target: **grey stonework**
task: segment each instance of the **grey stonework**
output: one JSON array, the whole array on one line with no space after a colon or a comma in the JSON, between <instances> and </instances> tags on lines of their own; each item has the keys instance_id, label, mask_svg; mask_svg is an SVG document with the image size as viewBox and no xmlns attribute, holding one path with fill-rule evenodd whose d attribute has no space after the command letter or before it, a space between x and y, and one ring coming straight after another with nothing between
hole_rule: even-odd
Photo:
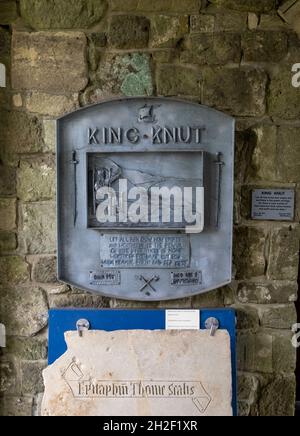
<instances>
[{"instance_id":1,"label":"grey stonework","mask_svg":"<svg viewBox=\"0 0 300 436\"><path fill-rule=\"evenodd\" d=\"M73 0L30 0L10 1L2 0L0 9L0 61L8 67L8 87L0 90L0 275L1 321L6 323L8 330L8 345L1 358L0 410L3 415L29 415L37 413L42 391L41 371L46 366L47 350L47 312L50 307L137 308L184 308L233 307L237 310L238 326L239 413L246 416L293 415L295 391L295 351L291 344L291 327L296 321L297 280L299 260L300 148L300 90L291 87L291 66L300 61L300 39L276 14L277 0ZM55 131L53 119L70 110L111 97L137 95L180 96L227 112L237 118L235 185L234 277L231 285L204 295L172 302L147 304L110 299L88 294L59 283L56 278L55 199ZM297 189L296 217L294 223L250 222L250 194L252 188L283 186Z\"/></svg>"}]
</instances>

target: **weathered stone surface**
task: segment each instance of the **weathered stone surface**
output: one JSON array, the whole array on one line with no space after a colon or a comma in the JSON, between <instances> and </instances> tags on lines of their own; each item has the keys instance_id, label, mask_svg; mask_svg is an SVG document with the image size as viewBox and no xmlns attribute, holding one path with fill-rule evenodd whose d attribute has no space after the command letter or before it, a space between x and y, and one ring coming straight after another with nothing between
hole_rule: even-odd
<instances>
[{"instance_id":1,"label":"weathered stone surface","mask_svg":"<svg viewBox=\"0 0 300 436\"><path fill-rule=\"evenodd\" d=\"M16 194L16 182L15 178L16 176L16 172L14 168L8 166L4 166L0 161L0 195L12 195ZM4 128L2 131L2 124L1 127L1 134L2 136L4 132ZM1 139L0 141L0 147L1 145ZM0 119L0 125L1 123L1 118ZM0 112L0 117L1 117L1 113Z\"/></svg>"},{"instance_id":2,"label":"weathered stone surface","mask_svg":"<svg viewBox=\"0 0 300 436\"><path fill-rule=\"evenodd\" d=\"M203 103L209 106L217 107L220 110L228 111L234 115L241 116L256 116L265 114L265 93L267 81L267 76L262 70L256 69L239 69L235 68L231 69L217 68L205 70L204 80Z\"/></svg>"},{"instance_id":3,"label":"weathered stone surface","mask_svg":"<svg viewBox=\"0 0 300 436\"><path fill-rule=\"evenodd\" d=\"M187 34L189 30L189 20L188 16L183 15L178 17L163 15L157 15L152 18L151 23L151 34L150 43L151 47L156 48L164 48L168 47L170 48L175 47L179 40L183 38L185 34Z\"/></svg>"},{"instance_id":4,"label":"weathered stone surface","mask_svg":"<svg viewBox=\"0 0 300 436\"><path fill-rule=\"evenodd\" d=\"M232 307L236 310L237 318L237 329L242 330L253 329L257 329L259 326L259 314L257 309L253 307L245 305L237 305L237 304Z\"/></svg>"},{"instance_id":5,"label":"weathered stone surface","mask_svg":"<svg viewBox=\"0 0 300 436\"><path fill-rule=\"evenodd\" d=\"M278 373L282 373L291 374L295 372L296 365L297 351L291 344L293 334L290 330L288 331L273 331L273 366L274 372Z\"/></svg>"},{"instance_id":6,"label":"weathered stone surface","mask_svg":"<svg viewBox=\"0 0 300 436\"><path fill-rule=\"evenodd\" d=\"M200 294L192 298L192 307L197 308L211 308L220 307L224 306L224 288L216 290L215 291L203 294Z\"/></svg>"},{"instance_id":7,"label":"weathered stone surface","mask_svg":"<svg viewBox=\"0 0 300 436\"><path fill-rule=\"evenodd\" d=\"M259 29L267 31L278 30L290 31L290 26L286 23L276 14L272 15L268 14L262 14L260 17L259 25Z\"/></svg>"},{"instance_id":8,"label":"weathered stone surface","mask_svg":"<svg viewBox=\"0 0 300 436\"><path fill-rule=\"evenodd\" d=\"M295 410L295 378L294 374L289 376L278 376L269 380L263 387L261 391L261 396L259 400L259 412L260 416L294 416Z\"/></svg>"},{"instance_id":9,"label":"weathered stone surface","mask_svg":"<svg viewBox=\"0 0 300 436\"><path fill-rule=\"evenodd\" d=\"M17 12L17 6L16 1L12 0L1 0L0 11L0 24L3 25L7 25L13 23L16 19L18 15Z\"/></svg>"},{"instance_id":10,"label":"weathered stone surface","mask_svg":"<svg viewBox=\"0 0 300 436\"><path fill-rule=\"evenodd\" d=\"M247 169L247 181L253 182L254 181L274 181L278 180L277 175L277 127L272 125L260 125L251 129L251 132L249 136L249 146L251 150L253 150L250 164Z\"/></svg>"},{"instance_id":11,"label":"weathered stone surface","mask_svg":"<svg viewBox=\"0 0 300 436\"><path fill-rule=\"evenodd\" d=\"M269 86L268 99L267 98L269 114L274 117L289 120L295 119L295 120L300 118L300 94L296 88L291 85L292 76L291 71L291 67L295 62L287 62L289 66L278 68L271 78L271 81Z\"/></svg>"},{"instance_id":12,"label":"weathered stone surface","mask_svg":"<svg viewBox=\"0 0 300 436\"><path fill-rule=\"evenodd\" d=\"M87 28L101 20L106 10L107 6L106 0L43 0L21 0L20 4L21 14L22 18L33 28L42 30L49 29L66 29Z\"/></svg>"},{"instance_id":13,"label":"weathered stone surface","mask_svg":"<svg viewBox=\"0 0 300 436\"><path fill-rule=\"evenodd\" d=\"M191 95L200 95L201 74L195 69L187 67L170 65L164 65L159 67L157 75L157 88L158 94L164 96Z\"/></svg>"},{"instance_id":14,"label":"weathered stone surface","mask_svg":"<svg viewBox=\"0 0 300 436\"><path fill-rule=\"evenodd\" d=\"M102 96L102 99L109 96L125 94L127 96L152 95L153 91L152 75L150 63L150 56L146 54L135 53L122 56L123 55L107 55L101 62L96 74L96 78L98 93L98 97Z\"/></svg>"},{"instance_id":15,"label":"weathered stone surface","mask_svg":"<svg viewBox=\"0 0 300 436\"><path fill-rule=\"evenodd\" d=\"M10 198L0 198L0 230L3 231L8 231L6 232L12 231L16 229L16 199Z\"/></svg>"},{"instance_id":16,"label":"weathered stone surface","mask_svg":"<svg viewBox=\"0 0 300 436\"><path fill-rule=\"evenodd\" d=\"M12 359L7 358L9 357L3 357L0 362L0 375L1 373L0 382L0 395L13 395L18 393L18 387L19 383L17 369L15 364Z\"/></svg>"},{"instance_id":17,"label":"weathered stone surface","mask_svg":"<svg viewBox=\"0 0 300 436\"><path fill-rule=\"evenodd\" d=\"M33 280L38 282L45 283L55 283L57 280L57 261L56 257L52 256L48 256L44 257L41 257L36 260L33 265L32 274L32 276Z\"/></svg>"},{"instance_id":18,"label":"weathered stone surface","mask_svg":"<svg viewBox=\"0 0 300 436\"><path fill-rule=\"evenodd\" d=\"M266 236L264 230L256 227L243 227L235 228L234 245L234 262L236 269L236 278L241 279L262 276L264 275L265 271L266 262L264 253L265 249Z\"/></svg>"},{"instance_id":19,"label":"weathered stone surface","mask_svg":"<svg viewBox=\"0 0 300 436\"><path fill-rule=\"evenodd\" d=\"M41 412L45 416L54 416L67 415L71 416L90 415L104 416L113 415L133 416L137 415L148 416L167 415L188 416L231 416L231 369L230 340L228 332L219 330L212 341L208 331L118 331L114 332L92 331L85 332L83 338L79 338L77 332L67 332L65 336L68 347L68 351L50 367L44 371L45 391ZM104 388L115 386L121 381L127 391L122 399L119 394L99 395L96 399L88 385L91 379L95 381L95 386ZM146 397L137 392L128 380L137 380L140 387L161 388L158 394L154 391ZM185 382L186 387L193 388L193 392L182 392L179 399L175 392L170 393L170 386L177 383L178 379L180 387ZM78 395L79 385L84 391L83 397ZM74 377L74 369L79 376ZM187 382L194 379L196 382Z\"/></svg>"},{"instance_id":20,"label":"weathered stone surface","mask_svg":"<svg viewBox=\"0 0 300 436\"><path fill-rule=\"evenodd\" d=\"M55 153L56 149L56 121L48 119L44 119L43 121L44 141L43 152L48 152Z\"/></svg>"},{"instance_id":21,"label":"weathered stone surface","mask_svg":"<svg viewBox=\"0 0 300 436\"><path fill-rule=\"evenodd\" d=\"M6 352L15 356L23 360L41 360L47 358L47 343L46 339L28 338L8 337L6 345Z\"/></svg>"},{"instance_id":22,"label":"weathered stone surface","mask_svg":"<svg viewBox=\"0 0 300 436\"><path fill-rule=\"evenodd\" d=\"M29 337L34 335L41 331L47 324L48 316L48 307L45 296L42 290L38 287L26 288L19 287L17 288L5 288L0 289L1 301L0 313L2 322L6 325L7 335L12 335Z\"/></svg>"},{"instance_id":23,"label":"weathered stone surface","mask_svg":"<svg viewBox=\"0 0 300 436\"><path fill-rule=\"evenodd\" d=\"M19 168L17 172L17 192L20 199L24 201L35 201L51 199L55 199L56 185L56 181L55 158L52 156L45 156L47 157L21 160Z\"/></svg>"},{"instance_id":24,"label":"weathered stone surface","mask_svg":"<svg viewBox=\"0 0 300 436\"><path fill-rule=\"evenodd\" d=\"M76 92L84 89L88 82L87 74L86 55L87 40L84 34L80 32L74 32L70 33L62 32L53 33L49 32L36 32L32 33L22 32L14 32L12 43L12 86L16 89L37 90L52 93L61 93L63 94Z\"/></svg>"},{"instance_id":25,"label":"weathered stone surface","mask_svg":"<svg viewBox=\"0 0 300 436\"><path fill-rule=\"evenodd\" d=\"M26 417L31 416L33 404L33 398L28 396L24 397L11 396L7 397L0 398L0 416L22 416Z\"/></svg>"},{"instance_id":26,"label":"weathered stone surface","mask_svg":"<svg viewBox=\"0 0 300 436\"><path fill-rule=\"evenodd\" d=\"M276 31L272 32L265 32L260 31L256 32L245 32L242 34L242 38L243 60L246 62L279 62L286 56L288 48L288 38L286 33Z\"/></svg>"},{"instance_id":27,"label":"weathered stone surface","mask_svg":"<svg viewBox=\"0 0 300 436\"><path fill-rule=\"evenodd\" d=\"M243 371L267 373L273 373L273 357L272 348L273 338L271 334L258 333L249 335L249 333L239 333L237 341L237 352L238 370Z\"/></svg>"},{"instance_id":28,"label":"weathered stone surface","mask_svg":"<svg viewBox=\"0 0 300 436\"><path fill-rule=\"evenodd\" d=\"M140 0L110 0L110 6L113 11L140 12L157 12L180 13L196 13L200 11L201 4L201 0L185 0L184 2L181 0L162 0L158 1Z\"/></svg>"},{"instance_id":29,"label":"weathered stone surface","mask_svg":"<svg viewBox=\"0 0 300 436\"><path fill-rule=\"evenodd\" d=\"M270 243L270 253L267 274L271 279L284 280L297 280L298 275L299 257L299 227L286 227L279 230L274 230L272 233Z\"/></svg>"},{"instance_id":30,"label":"weathered stone surface","mask_svg":"<svg viewBox=\"0 0 300 436\"><path fill-rule=\"evenodd\" d=\"M242 32L246 30L247 24L247 12L237 12L233 10L228 11L228 10L219 9L214 13L216 13L215 18L215 31L230 32Z\"/></svg>"},{"instance_id":31,"label":"weathered stone surface","mask_svg":"<svg viewBox=\"0 0 300 436\"><path fill-rule=\"evenodd\" d=\"M74 94L70 96L54 95L44 94L46 93L33 92L28 95L25 102L26 108L29 112L56 117L62 116L79 108L78 94Z\"/></svg>"},{"instance_id":32,"label":"weathered stone surface","mask_svg":"<svg viewBox=\"0 0 300 436\"><path fill-rule=\"evenodd\" d=\"M215 65L222 65L231 62L239 63L241 56L241 50L240 37L235 34L225 33L226 34L200 35L192 35L187 43L187 49L181 55L182 62L195 63L202 65L204 64Z\"/></svg>"},{"instance_id":33,"label":"weathered stone surface","mask_svg":"<svg viewBox=\"0 0 300 436\"><path fill-rule=\"evenodd\" d=\"M210 0L210 3L227 8L241 11L260 12L268 12L275 8L277 3L276 0L219 0Z\"/></svg>"},{"instance_id":34,"label":"weathered stone surface","mask_svg":"<svg viewBox=\"0 0 300 436\"><path fill-rule=\"evenodd\" d=\"M0 257L0 275L2 284L6 283L13 284L20 284L29 281L29 266L22 257L18 256L7 256L5 257Z\"/></svg>"},{"instance_id":35,"label":"weathered stone surface","mask_svg":"<svg viewBox=\"0 0 300 436\"><path fill-rule=\"evenodd\" d=\"M283 182L300 182L300 128L294 127L279 127L278 134L278 165L279 179Z\"/></svg>"},{"instance_id":36,"label":"weathered stone surface","mask_svg":"<svg viewBox=\"0 0 300 436\"><path fill-rule=\"evenodd\" d=\"M33 394L42 393L44 390L42 371L45 369L47 365L46 361L23 361L21 364L22 392L26 394Z\"/></svg>"},{"instance_id":37,"label":"weathered stone surface","mask_svg":"<svg viewBox=\"0 0 300 436\"><path fill-rule=\"evenodd\" d=\"M190 27L191 33L209 33L214 31L215 27L215 17L212 15L204 14L198 15L192 15L190 18Z\"/></svg>"},{"instance_id":38,"label":"weathered stone surface","mask_svg":"<svg viewBox=\"0 0 300 436\"><path fill-rule=\"evenodd\" d=\"M287 329L291 330L293 324L297 323L297 316L296 309L294 304L290 304L288 305L272 307L267 307L260 310L260 320L261 324L264 328L283 329Z\"/></svg>"},{"instance_id":39,"label":"weathered stone surface","mask_svg":"<svg viewBox=\"0 0 300 436\"><path fill-rule=\"evenodd\" d=\"M101 309L109 307L107 299L103 297L95 295L83 294L82 293L69 291L58 294L59 293L54 293L50 291L49 302L50 308L66 308L70 307L79 308L90 308Z\"/></svg>"},{"instance_id":40,"label":"weathered stone surface","mask_svg":"<svg viewBox=\"0 0 300 436\"><path fill-rule=\"evenodd\" d=\"M263 283L243 282L238 285L237 295L238 299L241 303L260 304L280 304L296 302L297 300L297 296L298 286L296 281L292 282L287 282L275 281L269 283L261 282Z\"/></svg>"},{"instance_id":41,"label":"weathered stone surface","mask_svg":"<svg viewBox=\"0 0 300 436\"><path fill-rule=\"evenodd\" d=\"M23 204L22 209L23 237L25 245L26 251L31 254L48 253L53 253L56 249L56 211L55 203L51 202L42 202L44 203Z\"/></svg>"},{"instance_id":42,"label":"weathered stone surface","mask_svg":"<svg viewBox=\"0 0 300 436\"><path fill-rule=\"evenodd\" d=\"M40 151L42 143L42 127L38 118L22 112L16 112L0 111L0 127L2 134L0 140L0 144L3 144L4 154L8 156L14 153L32 153Z\"/></svg>"},{"instance_id":43,"label":"weathered stone surface","mask_svg":"<svg viewBox=\"0 0 300 436\"><path fill-rule=\"evenodd\" d=\"M110 21L110 25L108 37L108 41L110 45L114 48L118 49L141 48L146 48L148 45L149 37L150 21L145 17L140 16L124 15L113 15Z\"/></svg>"},{"instance_id":44,"label":"weathered stone surface","mask_svg":"<svg viewBox=\"0 0 300 436\"><path fill-rule=\"evenodd\" d=\"M252 31L257 29L259 22L259 16L255 13L250 12L248 15L248 29Z\"/></svg>"},{"instance_id":45,"label":"weathered stone surface","mask_svg":"<svg viewBox=\"0 0 300 436\"><path fill-rule=\"evenodd\" d=\"M14 233L0 232L0 254L8 253L9 252L14 251L17 247L17 245L16 234Z\"/></svg>"}]
</instances>

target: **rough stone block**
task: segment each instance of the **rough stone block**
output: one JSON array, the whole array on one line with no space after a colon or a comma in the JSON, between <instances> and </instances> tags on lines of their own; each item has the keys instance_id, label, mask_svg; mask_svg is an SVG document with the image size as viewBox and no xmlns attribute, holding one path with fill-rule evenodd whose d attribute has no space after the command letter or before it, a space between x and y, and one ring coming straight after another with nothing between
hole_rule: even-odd
<instances>
[{"instance_id":1,"label":"rough stone block","mask_svg":"<svg viewBox=\"0 0 300 436\"><path fill-rule=\"evenodd\" d=\"M111 47L118 49L130 49L137 48L135 49L146 48L148 45L149 37L150 21L145 17L140 16L124 15L114 15L111 17L108 37L108 42Z\"/></svg>"},{"instance_id":2,"label":"rough stone block","mask_svg":"<svg viewBox=\"0 0 300 436\"><path fill-rule=\"evenodd\" d=\"M246 172L247 176L246 179L251 182L256 181L274 181L278 180L277 175L278 162L277 161L277 127L272 125L258 125L260 126L253 127L249 136L249 146L252 151L252 155Z\"/></svg>"},{"instance_id":3,"label":"rough stone block","mask_svg":"<svg viewBox=\"0 0 300 436\"><path fill-rule=\"evenodd\" d=\"M292 326L297 322L297 316L296 309L294 304L285 305L272 307L267 307L260 310L260 321L261 325L265 328L282 329L287 329L291 330Z\"/></svg>"},{"instance_id":4,"label":"rough stone block","mask_svg":"<svg viewBox=\"0 0 300 436\"><path fill-rule=\"evenodd\" d=\"M300 94L299 89L293 87L291 82L292 80L292 74L291 70L292 66L295 62L291 61L287 61L285 67L277 68L273 75L272 75L267 97L268 109L270 116L287 120L298 120L300 117Z\"/></svg>"},{"instance_id":5,"label":"rough stone block","mask_svg":"<svg viewBox=\"0 0 300 436\"><path fill-rule=\"evenodd\" d=\"M17 6L16 1L12 0L1 0L0 7L0 24L3 25L8 25L13 23L16 19L18 15L17 10Z\"/></svg>"},{"instance_id":6,"label":"rough stone block","mask_svg":"<svg viewBox=\"0 0 300 436\"><path fill-rule=\"evenodd\" d=\"M179 40L180 40L188 33L189 29L189 17L184 15L175 17L173 16L159 15L155 15L151 20L151 31L150 44L152 48L171 48L175 47Z\"/></svg>"},{"instance_id":7,"label":"rough stone block","mask_svg":"<svg viewBox=\"0 0 300 436\"><path fill-rule=\"evenodd\" d=\"M44 141L43 152L48 152L55 153L56 149L56 120L44 119L43 121Z\"/></svg>"},{"instance_id":8,"label":"rough stone block","mask_svg":"<svg viewBox=\"0 0 300 436\"><path fill-rule=\"evenodd\" d=\"M0 258L0 275L2 284L20 284L29 281L29 266L22 257L18 256L4 256Z\"/></svg>"},{"instance_id":9,"label":"rough stone block","mask_svg":"<svg viewBox=\"0 0 300 436\"><path fill-rule=\"evenodd\" d=\"M27 202L51 199L55 199L56 185L56 179L55 160L53 156L47 156L47 157L24 160L21 160L19 168L17 172L17 192L20 199Z\"/></svg>"},{"instance_id":10,"label":"rough stone block","mask_svg":"<svg viewBox=\"0 0 300 436\"><path fill-rule=\"evenodd\" d=\"M47 358L47 343L46 339L31 338L19 337L8 337L7 340L5 352L13 355L20 359L25 360L41 360Z\"/></svg>"},{"instance_id":11,"label":"rough stone block","mask_svg":"<svg viewBox=\"0 0 300 436\"><path fill-rule=\"evenodd\" d=\"M300 127L287 127L283 126L279 127L278 134L278 165L279 179L283 182L300 182Z\"/></svg>"},{"instance_id":12,"label":"rough stone block","mask_svg":"<svg viewBox=\"0 0 300 436\"><path fill-rule=\"evenodd\" d=\"M48 115L54 117L58 117L62 116L79 108L78 94L74 94L69 96L56 95L44 94L46 93L33 92L28 95L25 102L26 108L29 112L36 113L42 115Z\"/></svg>"},{"instance_id":13,"label":"rough stone block","mask_svg":"<svg viewBox=\"0 0 300 436\"><path fill-rule=\"evenodd\" d=\"M14 153L33 153L41 151L42 141L42 128L40 120L36 117L22 112L16 112L0 111L0 128L2 133L0 140L0 144L3 144L4 155L9 156ZM6 171L12 171L11 169Z\"/></svg>"},{"instance_id":14,"label":"rough stone block","mask_svg":"<svg viewBox=\"0 0 300 436\"><path fill-rule=\"evenodd\" d=\"M239 301L244 304L248 303L253 304L281 304L295 302L297 301L298 286L296 281L293 282L275 281L273 282L263 282L259 283L247 282L243 282L238 285L237 296Z\"/></svg>"},{"instance_id":15,"label":"rough stone block","mask_svg":"<svg viewBox=\"0 0 300 436\"><path fill-rule=\"evenodd\" d=\"M275 8L277 4L277 0L210 0L210 3L215 4L213 5L224 7L230 9L242 11L257 12L268 12Z\"/></svg>"},{"instance_id":16,"label":"rough stone block","mask_svg":"<svg viewBox=\"0 0 300 436\"><path fill-rule=\"evenodd\" d=\"M273 353L272 348L273 338L271 334L258 333L249 335L249 333L239 333L237 341L237 352L238 370L251 372L272 373L273 371Z\"/></svg>"},{"instance_id":17,"label":"rough stone block","mask_svg":"<svg viewBox=\"0 0 300 436\"><path fill-rule=\"evenodd\" d=\"M21 364L22 391L26 394L36 394L44 392L44 386L42 373L44 369L45 369L47 365L46 361L23 361Z\"/></svg>"},{"instance_id":18,"label":"rough stone block","mask_svg":"<svg viewBox=\"0 0 300 436\"><path fill-rule=\"evenodd\" d=\"M270 251L267 274L269 278L280 280L297 280L298 275L299 257L299 227L286 227L279 230L274 230L272 233L270 243Z\"/></svg>"},{"instance_id":19,"label":"rough stone block","mask_svg":"<svg viewBox=\"0 0 300 436\"><path fill-rule=\"evenodd\" d=\"M45 30L46 29L73 29L87 28L100 21L105 13L107 6L107 0L56 0L52 1L46 0L21 0L20 3L21 16L29 25L35 29Z\"/></svg>"},{"instance_id":20,"label":"rough stone block","mask_svg":"<svg viewBox=\"0 0 300 436\"><path fill-rule=\"evenodd\" d=\"M33 398L28 396L23 397L13 396L6 396L0 399L0 416L9 416L13 417L22 416L26 417L31 416L33 407Z\"/></svg>"},{"instance_id":21,"label":"rough stone block","mask_svg":"<svg viewBox=\"0 0 300 436\"><path fill-rule=\"evenodd\" d=\"M244 32L247 27L247 13L238 11L231 10L229 11L225 9L219 9L215 11L215 31L226 32Z\"/></svg>"},{"instance_id":22,"label":"rough stone block","mask_svg":"<svg viewBox=\"0 0 300 436\"><path fill-rule=\"evenodd\" d=\"M18 394L18 390L19 382L17 369L14 361L7 356L1 359L0 366L0 372L1 376L0 381L0 395L11 395Z\"/></svg>"},{"instance_id":23,"label":"rough stone block","mask_svg":"<svg viewBox=\"0 0 300 436\"><path fill-rule=\"evenodd\" d=\"M28 254L50 253L54 253L56 250L56 211L55 203L51 202L45 202L41 203L25 204L22 207L22 219L23 227L22 232L26 250Z\"/></svg>"},{"instance_id":24,"label":"rough stone block","mask_svg":"<svg viewBox=\"0 0 300 436\"><path fill-rule=\"evenodd\" d=\"M212 15L204 14L198 15L192 15L190 18L190 27L191 33L207 33L214 32L215 28L215 17Z\"/></svg>"},{"instance_id":25,"label":"rough stone block","mask_svg":"<svg viewBox=\"0 0 300 436\"><path fill-rule=\"evenodd\" d=\"M234 262L236 269L236 278L241 279L262 276L264 275L266 266L265 251L266 235L264 230L256 227L246 227L242 226L235 229L234 246Z\"/></svg>"},{"instance_id":26,"label":"rough stone block","mask_svg":"<svg viewBox=\"0 0 300 436\"><path fill-rule=\"evenodd\" d=\"M141 12L153 12L158 13L162 12L175 13L196 13L200 11L201 4L201 0L184 0L186 1L178 0L156 0L152 1L146 0L110 0L110 6L112 11Z\"/></svg>"},{"instance_id":27,"label":"rough stone block","mask_svg":"<svg viewBox=\"0 0 300 436\"><path fill-rule=\"evenodd\" d=\"M205 70L204 79L203 103L209 106L214 107L220 110L227 111L236 116L257 116L264 115L265 111L265 95L267 80L267 76L262 70L256 69L244 69L232 68L228 69L222 68L216 68Z\"/></svg>"},{"instance_id":28,"label":"rough stone block","mask_svg":"<svg viewBox=\"0 0 300 436\"><path fill-rule=\"evenodd\" d=\"M14 233L0 232L0 254L2 254L14 251L17 247L17 245L16 234Z\"/></svg>"},{"instance_id":29,"label":"rough stone block","mask_svg":"<svg viewBox=\"0 0 300 436\"><path fill-rule=\"evenodd\" d=\"M261 391L261 395L259 401L259 416L294 416L295 412L295 391L296 387L294 375L284 376L279 375L275 377L270 378L266 384L262 387Z\"/></svg>"},{"instance_id":30,"label":"rough stone block","mask_svg":"<svg viewBox=\"0 0 300 436\"><path fill-rule=\"evenodd\" d=\"M0 230L8 232L16 229L16 199L8 198L0 198Z\"/></svg>"},{"instance_id":31,"label":"rough stone block","mask_svg":"<svg viewBox=\"0 0 300 436\"><path fill-rule=\"evenodd\" d=\"M150 58L149 54L133 53L135 54L119 55L110 54L105 56L101 62L96 73L97 94L99 99L116 95L137 96L152 95L153 91L153 85Z\"/></svg>"},{"instance_id":32,"label":"rough stone block","mask_svg":"<svg viewBox=\"0 0 300 436\"><path fill-rule=\"evenodd\" d=\"M241 50L240 37L235 34L225 33L226 34L200 35L192 35L187 43L187 50L181 54L181 59L183 62L200 64L201 65L205 64L212 65L223 65L230 62L237 63L240 61L241 55Z\"/></svg>"},{"instance_id":33,"label":"rough stone block","mask_svg":"<svg viewBox=\"0 0 300 436\"><path fill-rule=\"evenodd\" d=\"M84 89L88 82L87 73L86 55L87 41L85 35L80 32L70 32L72 33L60 32L55 33L49 32L36 32L32 33L22 32L14 32L12 42L12 85L14 89L37 90L52 93L62 94L73 93Z\"/></svg>"},{"instance_id":34,"label":"rough stone block","mask_svg":"<svg viewBox=\"0 0 300 436\"><path fill-rule=\"evenodd\" d=\"M170 65L163 65L159 67L157 74L157 86L158 94L164 96L172 96L183 95L196 96L200 94L201 75L197 69L187 67Z\"/></svg>"},{"instance_id":35,"label":"rough stone block","mask_svg":"<svg viewBox=\"0 0 300 436\"><path fill-rule=\"evenodd\" d=\"M286 57L288 48L288 38L286 33L276 31L272 32L265 32L260 31L256 32L243 32L242 37L243 60L246 62L279 62Z\"/></svg>"},{"instance_id":36,"label":"rough stone block","mask_svg":"<svg viewBox=\"0 0 300 436\"><path fill-rule=\"evenodd\" d=\"M15 169L10 167L6 167L0 163L0 195L12 195L16 194L16 171Z\"/></svg>"},{"instance_id":37,"label":"rough stone block","mask_svg":"<svg viewBox=\"0 0 300 436\"><path fill-rule=\"evenodd\" d=\"M295 372L296 365L297 351L292 345L291 342L293 334L295 334L290 331L280 331L276 332L273 332L273 366L274 372L279 373L284 373L291 374Z\"/></svg>"},{"instance_id":38,"label":"rough stone block","mask_svg":"<svg viewBox=\"0 0 300 436\"><path fill-rule=\"evenodd\" d=\"M57 280L57 262L56 257L52 256L47 256L45 257L41 257L36 260L33 265L32 276L33 280L37 282L46 283L55 283Z\"/></svg>"},{"instance_id":39,"label":"rough stone block","mask_svg":"<svg viewBox=\"0 0 300 436\"><path fill-rule=\"evenodd\" d=\"M249 306L245 305L237 305L237 304L232 307L236 310L237 322L237 329L241 330L258 329L260 320L258 310L254 307Z\"/></svg>"},{"instance_id":40,"label":"rough stone block","mask_svg":"<svg viewBox=\"0 0 300 436\"><path fill-rule=\"evenodd\" d=\"M48 305L43 291L39 287L25 288L19 287L17 288L5 288L0 289L1 301L0 313L1 317L1 321L5 324L8 337L9 336L20 336L29 337L35 335L47 326L48 318Z\"/></svg>"}]
</instances>

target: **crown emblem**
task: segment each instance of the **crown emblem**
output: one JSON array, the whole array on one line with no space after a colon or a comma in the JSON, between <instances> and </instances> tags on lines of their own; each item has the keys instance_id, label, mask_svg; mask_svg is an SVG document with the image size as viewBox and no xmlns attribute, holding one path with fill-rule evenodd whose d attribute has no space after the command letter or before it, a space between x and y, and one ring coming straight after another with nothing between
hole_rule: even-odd
<instances>
[{"instance_id":1,"label":"crown emblem","mask_svg":"<svg viewBox=\"0 0 300 436\"><path fill-rule=\"evenodd\" d=\"M156 118L154 112L154 106L148 106L147 104L139 110L139 115L138 120L139 122L150 123L154 123L156 122Z\"/></svg>"}]
</instances>

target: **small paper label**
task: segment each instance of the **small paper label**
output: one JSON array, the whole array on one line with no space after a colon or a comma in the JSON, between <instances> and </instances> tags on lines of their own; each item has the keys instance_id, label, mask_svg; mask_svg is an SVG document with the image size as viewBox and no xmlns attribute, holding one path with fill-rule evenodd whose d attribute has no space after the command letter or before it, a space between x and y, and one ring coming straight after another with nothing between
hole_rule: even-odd
<instances>
[{"instance_id":1,"label":"small paper label","mask_svg":"<svg viewBox=\"0 0 300 436\"><path fill-rule=\"evenodd\" d=\"M200 330L200 310L166 310L166 330Z\"/></svg>"}]
</instances>

